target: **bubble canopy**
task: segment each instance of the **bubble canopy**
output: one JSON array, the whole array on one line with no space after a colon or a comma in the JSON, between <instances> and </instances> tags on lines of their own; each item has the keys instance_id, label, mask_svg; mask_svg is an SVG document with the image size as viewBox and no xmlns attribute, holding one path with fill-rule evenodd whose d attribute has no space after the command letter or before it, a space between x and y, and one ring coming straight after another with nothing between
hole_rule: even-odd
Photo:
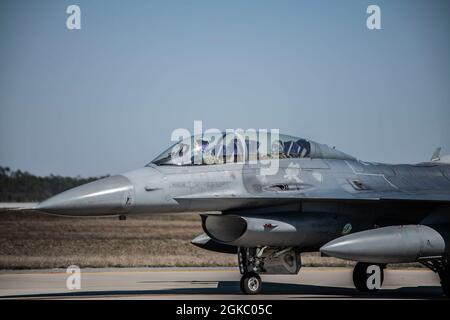
<instances>
[{"instance_id":1,"label":"bubble canopy","mask_svg":"<svg viewBox=\"0 0 450 320\"><path fill-rule=\"evenodd\" d=\"M224 133L207 133L186 138L176 143L163 152L150 163L158 166L167 165L179 166L200 165L214 165L232 163L244 163L275 158L283 159L288 158L320 158L325 157L329 158L350 159L355 159L344 153L330 147L297 137L288 135L269 132L255 132L240 133L238 132Z\"/></svg>"}]
</instances>

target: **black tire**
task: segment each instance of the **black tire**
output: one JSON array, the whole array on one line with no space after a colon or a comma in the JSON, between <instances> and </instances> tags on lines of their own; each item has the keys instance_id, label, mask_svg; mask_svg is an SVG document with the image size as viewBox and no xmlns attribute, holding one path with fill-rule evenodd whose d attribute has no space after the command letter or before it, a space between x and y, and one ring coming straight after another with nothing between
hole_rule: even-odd
<instances>
[{"instance_id":1,"label":"black tire","mask_svg":"<svg viewBox=\"0 0 450 320\"><path fill-rule=\"evenodd\" d=\"M441 282L441 286L444 294L448 297L450 297L450 271L448 270L446 271L444 271L439 274Z\"/></svg>"},{"instance_id":2,"label":"black tire","mask_svg":"<svg viewBox=\"0 0 450 320\"><path fill-rule=\"evenodd\" d=\"M240 282L241 291L245 294L258 294L261 292L262 288L262 281L260 277L257 273L253 272L248 272L243 275Z\"/></svg>"},{"instance_id":3,"label":"black tire","mask_svg":"<svg viewBox=\"0 0 450 320\"><path fill-rule=\"evenodd\" d=\"M358 291L363 292L375 292L379 290L376 288L370 288L367 286L367 282L368 278L372 275L366 273L369 266L374 265L374 264L358 262L355 266L354 270L353 271L353 281L354 285ZM382 286L384 279L384 271L383 273L384 266L382 265L376 265L381 268L380 269L380 277L381 275L380 283Z\"/></svg>"}]
</instances>

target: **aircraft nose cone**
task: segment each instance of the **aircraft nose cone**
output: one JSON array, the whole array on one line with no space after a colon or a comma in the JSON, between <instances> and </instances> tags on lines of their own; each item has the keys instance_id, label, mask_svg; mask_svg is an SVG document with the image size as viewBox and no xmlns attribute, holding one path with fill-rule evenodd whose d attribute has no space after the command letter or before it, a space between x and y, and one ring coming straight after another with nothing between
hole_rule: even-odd
<instances>
[{"instance_id":1,"label":"aircraft nose cone","mask_svg":"<svg viewBox=\"0 0 450 320\"><path fill-rule=\"evenodd\" d=\"M45 212L54 214L82 216L85 215L99 215L118 214L126 212L133 202L134 194L133 186L129 179L121 175L117 175L111 177L105 178L68 190L50 198L39 204L35 209Z\"/></svg>"}]
</instances>

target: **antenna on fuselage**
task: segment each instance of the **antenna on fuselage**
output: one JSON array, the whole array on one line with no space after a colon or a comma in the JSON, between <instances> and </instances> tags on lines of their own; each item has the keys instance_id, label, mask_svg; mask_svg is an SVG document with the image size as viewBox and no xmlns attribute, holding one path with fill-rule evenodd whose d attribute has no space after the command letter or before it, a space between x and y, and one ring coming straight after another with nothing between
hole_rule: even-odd
<instances>
[{"instance_id":1,"label":"antenna on fuselage","mask_svg":"<svg viewBox=\"0 0 450 320\"><path fill-rule=\"evenodd\" d=\"M438 147L434 152L430 160L433 161L439 161L440 159L440 157L441 147Z\"/></svg>"}]
</instances>

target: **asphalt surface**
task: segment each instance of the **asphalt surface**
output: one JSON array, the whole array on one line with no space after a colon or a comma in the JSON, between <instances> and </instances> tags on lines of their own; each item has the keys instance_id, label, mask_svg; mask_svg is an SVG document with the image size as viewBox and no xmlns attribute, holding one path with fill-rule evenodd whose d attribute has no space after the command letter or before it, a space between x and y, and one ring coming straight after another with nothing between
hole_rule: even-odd
<instances>
[{"instance_id":1,"label":"asphalt surface","mask_svg":"<svg viewBox=\"0 0 450 320\"><path fill-rule=\"evenodd\" d=\"M67 290L66 283L68 274L63 270L0 271L0 299L9 299L201 299L340 299L445 299L440 288L438 275L425 269L385 270L385 279L382 290L372 294L357 293L352 284L352 270L345 268L302 268L298 275L287 275L263 276L263 293L256 296L240 295L239 283L240 275L236 268L160 268L156 269L130 268L116 268L114 269L82 269L81 274L81 290Z\"/></svg>"}]
</instances>

